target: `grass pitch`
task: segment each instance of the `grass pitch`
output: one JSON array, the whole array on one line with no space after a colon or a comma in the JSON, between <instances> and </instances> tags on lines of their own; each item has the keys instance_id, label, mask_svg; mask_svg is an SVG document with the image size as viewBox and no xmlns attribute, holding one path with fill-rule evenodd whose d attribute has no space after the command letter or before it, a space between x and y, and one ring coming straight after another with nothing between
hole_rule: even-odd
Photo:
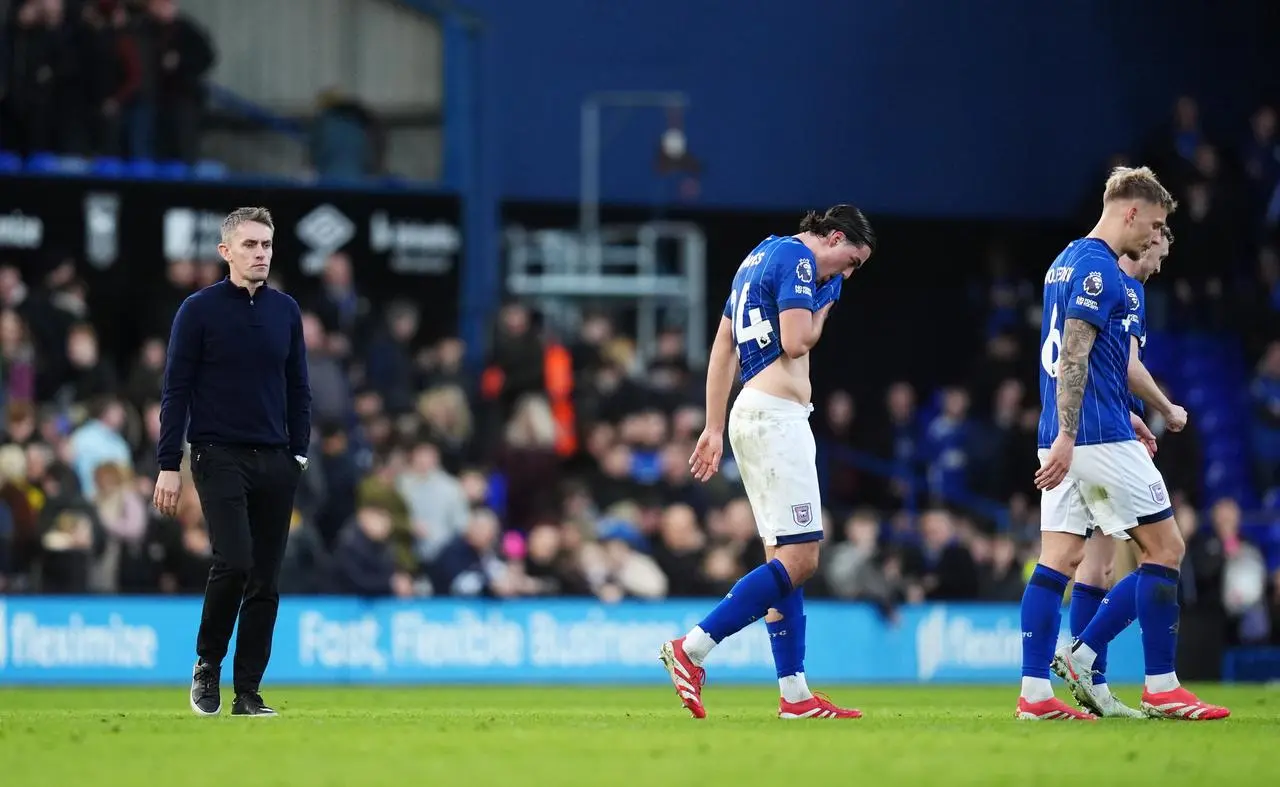
<instances>
[{"instance_id":1,"label":"grass pitch","mask_svg":"<svg viewBox=\"0 0 1280 787\"><path fill-rule=\"evenodd\" d=\"M1234 715L1221 723L1109 720L1092 723L1034 723L1013 721L1016 683L1009 687L832 687L833 699L862 708L866 718L854 721L779 721L772 687L709 686L705 694L709 716L704 722L689 718L667 685L639 688L320 688L268 687L265 698L283 714L277 718L231 718L229 695L218 718L196 718L190 713L184 686L160 689L0 689L0 783L7 787L172 785L176 787L286 785L335 786L502 785L694 785L701 787L760 785L1027 785L1076 782L1097 786L1184 783L1271 785L1280 784L1280 689L1234 686L1194 686L1207 700L1231 706ZM1120 696L1136 704L1139 691L1122 686Z\"/></svg>"}]
</instances>

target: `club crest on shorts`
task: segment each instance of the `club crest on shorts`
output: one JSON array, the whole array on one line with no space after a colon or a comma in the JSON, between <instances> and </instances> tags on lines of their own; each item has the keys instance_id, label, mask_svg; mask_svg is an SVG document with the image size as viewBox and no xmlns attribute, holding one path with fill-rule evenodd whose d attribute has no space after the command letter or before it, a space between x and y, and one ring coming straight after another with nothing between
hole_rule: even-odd
<instances>
[{"instance_id":1,"label":"club crest on shorts","mask_svg":"<svg viewBox=\"0 0 1280 787\"><path fill-rule=\"evenodd\" d=\"M813 520L811 503L796 504L791 507L794 522L798 525L803 526L809 525Z\"/></svg>"},{"instance_id":2,"label":"club crest on shorts","mask_svg":"<svg viewBox=\"0 0 1280 787\"><path fill-rule=\"evenodd\" d=\"M1157 504L1162 505L1166 503L1167 499L1164 483L1162 482L1156 482L1149 486L1153 501Z\"/></svg>"}]
</instances>

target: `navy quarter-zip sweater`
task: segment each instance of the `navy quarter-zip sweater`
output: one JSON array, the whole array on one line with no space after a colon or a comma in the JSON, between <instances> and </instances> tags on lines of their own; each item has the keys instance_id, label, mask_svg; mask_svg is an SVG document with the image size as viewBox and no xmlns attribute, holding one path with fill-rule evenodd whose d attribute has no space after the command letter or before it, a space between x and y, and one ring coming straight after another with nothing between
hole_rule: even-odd
<instances>
[{"instance_id":1,"label":"navy quarter-zip sweater","mask_svg":"<svg viewBox=\"0 0 1280 787\"><path fill-rule=\"evenodd\" d=\"M295 455L305 457L310 443L311 399L300 307L291 296L262 284L254 294L226 279L190 295L179 308L172 326L163 385L157 458L160 470L179 470L181 461L184 426L188 444L202 443L287 448Z\"/></svg>"}]
</instances>

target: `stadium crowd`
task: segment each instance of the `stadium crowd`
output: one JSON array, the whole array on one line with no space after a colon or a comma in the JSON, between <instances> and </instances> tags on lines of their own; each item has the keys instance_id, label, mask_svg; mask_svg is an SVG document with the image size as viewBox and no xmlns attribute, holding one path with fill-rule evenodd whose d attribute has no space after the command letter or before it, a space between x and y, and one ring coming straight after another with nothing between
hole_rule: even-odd
<instances>
[{"instance_id":1,"label":"stadium crowd","mask_svg":"<svg viewBox=\"0 0 1280 787\"><path fill-rule=\"evenodd\" d=\"M721 594L764 555L730 455L716 478L704 486L691 480L686 462L702 425L702 371L688 366L681 332L664 332L655 357L643 359L608 314L592 314L569 339L541 329L537 313L516 302L501 309L483 374L467 374L459 339L421 334L418 307L408 300L374 304L361 292L348 256L336 253L312 288L290 287L303 306L316 427L311 459L297 498L282 580L284 593L470 597L588 596L607 601ZM211 549L189 471L177 517L162 518L149 504L156 471L155 447L168 326L184 296L223 275L217 263L171 263L163 294L148 300L151 337L124 359L99 344L84 284L71 264L37 272L0 264L0 593L195 593L204 588ZM923 600L1017 601L1037 549L1038 515L1034 490L1037 348L1025 341L1039 326L1036 270L994 275L988 283L989 340L975 351L972 379L963 387L921 392L909 381L886 382L883 402L857 402L844 390L818 392L815 418L829 543L810 595L870 601L891 616L900 604ZM1259 435L1253 458L1261 490L1280 485L1279 271L1265 195L1276 185L1280 154L1260 111L1251 154L1232 181L1202 139L1189 146L1185 112L1155 152L1186 204L1175 221L1177 263L1151 286L1153 330L1182 325L1185 304L1221 300L1218 308L1186 309L1247 336L1258 370L1252 391ZM1231 561L1262 558L1267 548L1241 537L1241 506L1233 499L1206 499L1196 426L1173 436L1153 417L1161 442L1159 458L1189 544L1182 587L1185 605L1216 620L1229 641L1260 642L1280 638L1280 570L1261 603L1239 610L1222 578ZM1214 254L1223 240L1204 199L1246 200L1255 219L1235 257Z\"/></svg>"},{"instance_id":2,"label":"stadium crowd","mask_svg":"<svg viewBox=\"0 0 1280 787\"><path fill-rule=\"evenodd\" d=\"M11 0L5 4L5 23L0 42L0 146L23 156L38 153L168 160L192 163L198 158L203 110L207 100L205 79L216 59L215 47L201 27L178 9L177 0Z\"/></svg>"}]
</instances>

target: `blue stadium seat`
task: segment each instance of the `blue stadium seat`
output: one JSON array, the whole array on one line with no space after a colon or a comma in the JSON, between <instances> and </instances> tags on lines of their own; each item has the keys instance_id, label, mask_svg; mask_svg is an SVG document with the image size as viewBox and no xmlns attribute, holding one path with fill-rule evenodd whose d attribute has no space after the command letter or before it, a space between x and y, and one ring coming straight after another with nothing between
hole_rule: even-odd
<instances>
[{"instance_id":1,"label":"blue stadium seat","mask_svg":"<svg viewBox=\"0 0 1280 787\"><path fill-rule=\"evenodd\" d=\"M123 175L125 171L124 163L121 159L113 157L101 157L93 160L91 165L93 174L105 177L119 177Z\"/></svg>"},{"instance_id":2,"label":"blue stadium seat","mask_svg":"<svg viewBox=\"0 0 1280 787\"><path fill-rule=\"evenodd\" d=\"M1280 511L1280 488L1274 487L1265 491L1262 497L1262 504L1263 508L1269 511Z\"/></svg>"},{"instance_id":3,"label":"blue stadium seat","mask_svg":"<svg viewBox=\"0 0 1280 787\"><path fill-rule=\"evenodd\" d=\"M128 161L124 167L128 176L141 179L148 179L156 177L158 170L158 166L155 161L148 159L134 159Z\"/></svg>"},{"instance_id":4,"label":"blue stadium seat","mask_svg":"<svg viewBox=\"0 0 1280 787\"><path fill-rule=\"evenodd\" d=\"M1220 385L1216 380L1208 383L1188 385L1181 393L1186 407L1197 412L1203 412L1209 410L1223 411L1233 409L1233 396L1231 390Z\"/></svg>"},{"instance_id":5,"label":"blue stadium seat","mask_svg":"<svg viewBox=\"0 0 1280 787\"><path fill-rule=\"evenodd\" d=\"M157 173L157 177L168 180L184 180L189 177L191 168L184 162L180 161L163 161L158 164Z\"/></svg>"},{"instance_id":6,"label":"blue stadium seat","mask_svg":"<svg viewBox=\"0 0 1280 787\"><path fill-rule=\"evenodd\" d=\"M1187 382L1203 384L1221 380L1225 370L1225 363L1219 358L1203 358L1183 357L1176 367L1176 376Z\"/></svg>"},{"instance_id":7,"label":"blue stadium seat","mask_svg":"<svg viewBox=\"0 0 1280 787\"><path fill-rule=\"evenodd\" d=\"M1247 447L1243 442L1232 437L1224 437L1224 438L1207 441L1204 450L1205 459L1211 462L1222 461L1228 468L1235 469L1242 463L1238 460L1247 457Z\"/></svg>"},{"instance_id":8,"label":"blue stadium seat","mask_svg":"<svg viewBox=\"0 0 1280 787\"><path fill-rule=\"evenodd\" d=\"M217 161L207 160L203 160L196 163L192 170L192 174L195 178L203 180L221 180L226 178L228 173L227 168L223 163Z\"/></svg>"},{"instance_id":9,"label":"blue stadium seat","mask_svg":"<svg viewBox=\"0 0 1280 787\"><path fill-rule=\"evenodd\" d=\"M43 174L59 173L63 171L64 167L61 157L53 153L39 152L41 153L35 153L28 157L26 164L26 170L36 173Z\"/></svg>"},{"instance_id":10,"label":"blue stadium seat","mask_svg":"<svg viewBox=\"0 0 1280 787\"><path fill-rule=\"evenodd\" d=\"M1235 435L1243 433L1245 424L1244 416L1238 409L1223 405L1222 403L1214 402L1192 412L1191 416L1198 430L1203 433L1213 433L1222 432Z\"/></svg>"},{"instance_id":11,"label":"blue stadium seat","mask_svg":"<svg viewBox=\"0 0 1280 787\"><path fill-rule=\"evenodd\" d=\"M1155 375L1163 377L1168 376L1170 369L1174 366L1177 357L1172 349L1163 343L1149 339L1146 351L1143 356L1144 363Z\"/></svg>"},{"instance_id":12,"label":"blue stadium seat","mask_svg":"<svg viewBox=\"0 0 1280 787\"><path fill-rule=\"evenodd\" d=\"M1229 649L1224 655L1222 677L1225 682L1232 683L1238 682L1265 683L1280 680L1280 647L1249 646Z\"/></svg>"}]
</instances>

